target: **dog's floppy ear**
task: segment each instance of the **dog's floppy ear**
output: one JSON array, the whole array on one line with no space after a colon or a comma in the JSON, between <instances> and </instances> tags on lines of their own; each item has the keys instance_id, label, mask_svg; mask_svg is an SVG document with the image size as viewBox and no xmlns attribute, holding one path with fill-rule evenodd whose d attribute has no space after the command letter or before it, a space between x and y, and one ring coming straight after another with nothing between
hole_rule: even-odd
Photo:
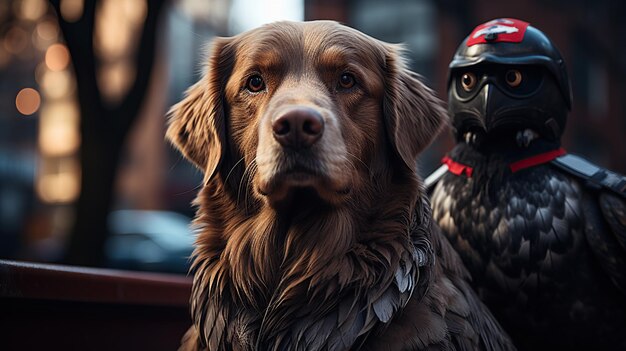
<instances>
[{"instance_id":1,"label":"dog's floppy ear","mask_svg":"<svg viewBox=\"0 0 626 351\"><path fill-rule=\"evenodd\" d=\"M421 82L418 75L408 69L405 61L402 56L403 47L396 45L388 45L385 60L386 75L385 80L385 94L383 104L383 109L386 131L391 142L398 155L410 169L415 170L418 155L434 138L440 131L447 120L446 113L441 101L435 96L434 92Z\"/></svg>"},{"instance_id":2,"label":"dog's floppy ear","mask_svg":"<svg viewBox=\"0 0 626 351\"><path fill-rule=\"evenodd\" d=\"M200 80L186 91L184 99L172 107L168 113L168 126L166 137L184 156L205 173L205 179L210 179L216 172L224 154L225 144L226 112L224 108L224 89L232 69L234 58L233 49L230 44L231 40L227 38L217 38L213 43L206 72Z\"/></svg>"}]
</instances>

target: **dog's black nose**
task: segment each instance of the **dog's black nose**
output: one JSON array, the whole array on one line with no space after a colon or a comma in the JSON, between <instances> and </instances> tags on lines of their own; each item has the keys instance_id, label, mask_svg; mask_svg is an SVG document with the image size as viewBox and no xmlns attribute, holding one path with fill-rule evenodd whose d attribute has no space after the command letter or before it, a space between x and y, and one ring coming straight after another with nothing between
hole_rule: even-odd
<instances>
[{"instance_id":1,"label":"dog's black nose","mask_svg":"<svg viewBox=\"0 0 626 351\"><path fill-rule=\"evenodd\" d=\"M280 116L273 121L272 126L274 138L283 146L294 148L307 148L312 146L322 136L324 128L324 122L320 113L313 109L309 108L298 108L289 111Z\"/></svg>"}]
</instances>

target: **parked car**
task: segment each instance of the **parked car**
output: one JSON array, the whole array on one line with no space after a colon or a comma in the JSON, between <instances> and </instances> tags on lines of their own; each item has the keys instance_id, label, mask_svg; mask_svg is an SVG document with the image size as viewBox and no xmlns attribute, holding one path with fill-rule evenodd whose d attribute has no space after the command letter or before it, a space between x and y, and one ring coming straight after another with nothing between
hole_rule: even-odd
<instances>
[{"instance_id":1,"label":"parked car","mask_svg":"<svg viewBox=\"0 0 626 351\"><path fill-rule=\"evenodd\" d=\"M166 211L128 210L118 210L110 213L108 220L111 235L106 244L105 251L108 266L112 268L147 271L154 271L178 273L187 273L189 266L189 258L193 249L192 246L194 238L190 226L190 218L178 213Z\"/></svg>"}]
</instances>

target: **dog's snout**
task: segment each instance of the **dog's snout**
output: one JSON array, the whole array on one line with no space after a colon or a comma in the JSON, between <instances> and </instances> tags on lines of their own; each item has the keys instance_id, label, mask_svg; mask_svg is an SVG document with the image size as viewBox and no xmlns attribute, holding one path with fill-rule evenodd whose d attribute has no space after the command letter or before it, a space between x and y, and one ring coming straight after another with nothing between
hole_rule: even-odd
<instances>
[{"instance_id":1,"label":"dog's snout","mask_svg":"<svg viewBox=\"0 0 626 351\"><path fill-rule=\"evenodd\" d=\"M274 137L282 146L296 148L306 148L310 147L317 142L322 135L324 130L324 122L321 114L313 109L309 108L299 108L287 112L281 115L274 120L272 124L272 128Z\"/></svg>"}]
</instances>

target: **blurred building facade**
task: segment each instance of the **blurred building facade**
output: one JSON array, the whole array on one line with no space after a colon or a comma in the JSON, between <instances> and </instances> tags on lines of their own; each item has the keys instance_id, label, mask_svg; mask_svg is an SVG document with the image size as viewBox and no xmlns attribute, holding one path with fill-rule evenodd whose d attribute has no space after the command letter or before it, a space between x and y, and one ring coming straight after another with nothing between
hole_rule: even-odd
<instances>
[{"instance_id":1,"label":"blurred building facade","mask_svg":"<svg viewBox=\"0 0 626 351\"><path fill-rule=\"evenodd\" d=\"M492 0L389 0L382 2L371 0L304 0L289 2L291 19L301 10L303 19L335 19L388 42L404 42L408 48L413 69L423 75L426 82L445 100L447 67L457 46L476 24L498 17L516 17L530 22L550 36L566 59L573 87L574 104L564 139L566 149L585 156L602 165L626 174L626 91L619 85L626 77L626 23L619 16L626 13L626 3L607 0L588 1L534 0L503 2ZM74 219L72 209L80 177L74 156L82 141L77 133L76 96L73 73L54 13L45 0L0 1L0 224L0 258L24 258L38 260L54 260L63 249L64 241ZM190 205L201 181L201 174L164 142L165 116L167 108L182 98L184 90L200 78L207 43L215 36L232 35L245 28L241 23L260 11L245 0L181 0L170 2L161 19L158 54L146 100L129 135L117 179L115 206L111 209L170 210L192 217L194 210ZM136 31L145 13L145 0L103 0L95 45L96 53L102 56L102 77L99 83L112 102L126 89L134 76L125 62L136 45ZM433 170L442 156L453 144L449 133L444 133L420 159L423 175ZM67 16L79 16L83 0L62 0ZM267 6L269 14L286 5L286 1Z\"/></svg>"}]
</instances>

